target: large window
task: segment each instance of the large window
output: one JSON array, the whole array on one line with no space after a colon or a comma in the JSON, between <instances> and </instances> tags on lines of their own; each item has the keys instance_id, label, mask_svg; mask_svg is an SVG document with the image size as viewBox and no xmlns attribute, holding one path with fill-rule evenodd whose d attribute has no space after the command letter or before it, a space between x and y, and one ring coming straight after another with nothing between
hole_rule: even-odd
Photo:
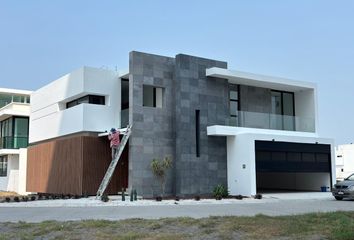
<instances>
[{"instance_id":1,"label":"large window","mask_svg":"<svg viewBox=\"0 0 354 240\"><path fill-rule=\"evenodd\" d=\"M24 117L15 117L14 120L14 127L13 134L14 132L13 144L13 148L17 149L20 148L27 147L28 145L28 137L29 123L29 119Z\"/></svg>"},{"instance_id":2,"label":"large window","mask_svg":"<svg viewBox=\"0 0 354 240\"><path fill-rule=\"evenodd\" d=\"M83 97L82 97L66 103L66 108L70 108L83 103L94 104L101 105L105 105L105 98L104 96L92 95L87 95Z\"/></svg>"},{"instance_id":3,"label":"large window","mask_svg":"<svg viewBox=\"0 0 354 240\"><path fill-rule=\"evenodd\" d=\"M6 177L7 175L7 156L0 156L0 177Z\"/></svg>"},{"instance_id":4,"label":"large window","mask_svg":"<svg viewBox=\"0 0 354 240\"><path fill-rule=\"evenodd\" d=\"M229 100L230 118L230 125L233 126L239 126L239 89L239 85L236 85L230 84Z\"/></svg>"},{"instance_id":5,"label":"large window","mask_svg":"<svg viewBox=\"0 0 354 240\"><path fill-rule=\"evenodd\" d=\"M7 119L0 122L0 149L14 149L23 148L28 146L28 137L29 121L28 117L12 117Z\"/></svg>"},{"instance_id":6,"label":"large window","mask_svg":"<svg viewBox=\"0 0 354 240\"><path fill-rule=\"evenodd\" d=\"M147 85L143 85L143 106L148 107L162 108L163 104L163 88L159 87L156 87Z\"/></svg>"},{"instance_id":7,"label":"large window","mask_svg":"<svg viewBox=\"0 0 354 240\"><path fill-rule=\"evenodd\" d=\"M1 108L13 102L24 103L30 103L30 97L25 95L21 95L7 94L0 94L0 108Z\"/></svg>"},{"instance_id":8,"label":"large window","mask_svg":"<svg viewBox=\"0 0 354 240\"><path fill-rule=\"evenodd\" d=\"M295 117L294 102L294 93L289 92L285 92L272 90L271 93L271 128L273 129L284 130L295 130L295 122L294 115Z\"/></svg>"}]
</instances>

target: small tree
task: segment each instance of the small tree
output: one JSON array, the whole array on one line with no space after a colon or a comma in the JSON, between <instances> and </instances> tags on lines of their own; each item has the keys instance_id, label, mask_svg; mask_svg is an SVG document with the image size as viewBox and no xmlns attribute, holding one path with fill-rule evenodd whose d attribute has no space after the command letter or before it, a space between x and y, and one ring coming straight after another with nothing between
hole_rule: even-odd
<instances>
[{"instance_id":1,"label":"small tree","mask_svg":"<svg viewBox=\"0 0 354 240\"><path fill-rule=\"evenodd\" d=\"M165 157L162 161L158 159L153 159L150 165L153 173L156 177L160 183L162 197L164 196L165 188L165 186L167 171L172 165L172 159L169 157Z\"/></svg>"}]
</instances>

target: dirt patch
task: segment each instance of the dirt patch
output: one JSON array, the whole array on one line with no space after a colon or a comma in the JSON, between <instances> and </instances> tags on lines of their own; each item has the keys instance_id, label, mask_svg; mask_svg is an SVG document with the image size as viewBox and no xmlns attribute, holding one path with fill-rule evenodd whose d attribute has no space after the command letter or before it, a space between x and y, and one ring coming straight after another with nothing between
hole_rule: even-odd
<instances>
[{"instance_id":1,"label":"dirt patch","mask_svg":"<svg viewBox=\"0 0 354 240\"><path fill-rule=\"evenodd\" d=\"M15 192L0 191L0 198L10 197L19 196L21 196Z\"/></svg>"}]
</instances>

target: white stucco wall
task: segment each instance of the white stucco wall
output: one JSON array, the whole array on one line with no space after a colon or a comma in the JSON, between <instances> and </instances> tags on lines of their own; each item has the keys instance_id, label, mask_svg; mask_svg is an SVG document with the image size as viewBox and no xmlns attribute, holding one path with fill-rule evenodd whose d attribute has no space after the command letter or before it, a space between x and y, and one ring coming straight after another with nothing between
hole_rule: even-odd
<instances>
[{"instance_id":1,"label":"white stucco wall","mask_svg":"<svg viewBox=\"0 0 354 240\"><path fill-rule=\"evenodd\" d=\"M347 177L351 174L354 173L354 145L352 144L347 144L343 145L340 145L336 147L335 151L336 161L336 165L337 179L342 180L342 179Z\"/></svg>"},{"instance_id":2,"label":"white stucco wall","mask_svg":"<svg viewBox=\"0 0 354 240\"><path fill-rule=\"evenodd\" d=\"M30 193L26 191L26 186L27 168L27 148L23 148L19 150L20 152L19 157L19 161L18 180L18 193L22 195L25 195Z\"/></svg>"},{"instance_id":3,"label":"white stucco wall","mask_svg":"<svg viewBox=\"0 0 354 240\"><path fill-rule=\"evenodd\" d=\"M29 141L31 143L43 140L83 131L100 132L107 130L112 127L120 127L120 109L121 105L120 82L117 72L101 69L87 67L83 67L64 76L55 81L32 93L31 98L30 132ZM105 105L86 104L82 104L66 109L66 103L89 94L104 96L106 101Z\"/></svg>"},{"instance_id":4,"label":"white stucco wall","mask_svg":"<svg viewBox=\"0 0 354 240\"><path fill-rule=\"evenodd\" d=\"M296 126L296 130L299 131L309 131L314 130L313 132L317 133L317 125L318 127L317 120L317 102L316 89L312 89L310 90L303 90L295 92L294 93L295 104Z\"/></svg>"},{"instance_id":5,"label":"white stucco wall","mask_svg":"<svg viewBox=\"0 0 354 240\"><path fill-rule=\"evenodd\" d=\"M331 168L332 172L332 183L334 184L336 180L334 154L334 143L333 139L322 138L318 138L316 134L312 133L293 132L289 131L271 130L257 129L243 128L224 126L210 126L207 130L209 136L217 135L218 136L227 136L227 167L228 187L231 194L235 195L239 194L249 196L257 193L256 178L255 155L255 140L271 141L273 140L278 141L301 143L309 143L330 144L332 155L331 154L332 164ZM329 176L327 174L321 175L316 174L311 176L304 174L300 174L301 178L297 178L298 184L306 182L309 178L314 179L311 183L305 184L305 188L312 190L316 189L320 190L321 185L330 186Z\"/></svg>"}]
</instances>

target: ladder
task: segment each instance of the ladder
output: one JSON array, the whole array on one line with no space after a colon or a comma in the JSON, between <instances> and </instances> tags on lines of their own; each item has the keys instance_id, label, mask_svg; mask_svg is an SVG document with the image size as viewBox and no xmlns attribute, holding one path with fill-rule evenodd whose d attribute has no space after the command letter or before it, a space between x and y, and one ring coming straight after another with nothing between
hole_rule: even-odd
<instances>
[{"instance_id":1,"label":"ladder","mask_svg":"<svg viewBox=\"0 0 354 240\"><path fill-rule=\"evenodd\" d=\"M129 138L131 134L131 125L128 125L126 129L126 131L120 144L119 143L118 151L116 154L115 158L113 159L112 160L102 181L100 185L96 195L96 199L98 199L102 196L108 185L109 184L115 169L122 153L126 144L127 144Z\"/></svg>"}]
</instances>

